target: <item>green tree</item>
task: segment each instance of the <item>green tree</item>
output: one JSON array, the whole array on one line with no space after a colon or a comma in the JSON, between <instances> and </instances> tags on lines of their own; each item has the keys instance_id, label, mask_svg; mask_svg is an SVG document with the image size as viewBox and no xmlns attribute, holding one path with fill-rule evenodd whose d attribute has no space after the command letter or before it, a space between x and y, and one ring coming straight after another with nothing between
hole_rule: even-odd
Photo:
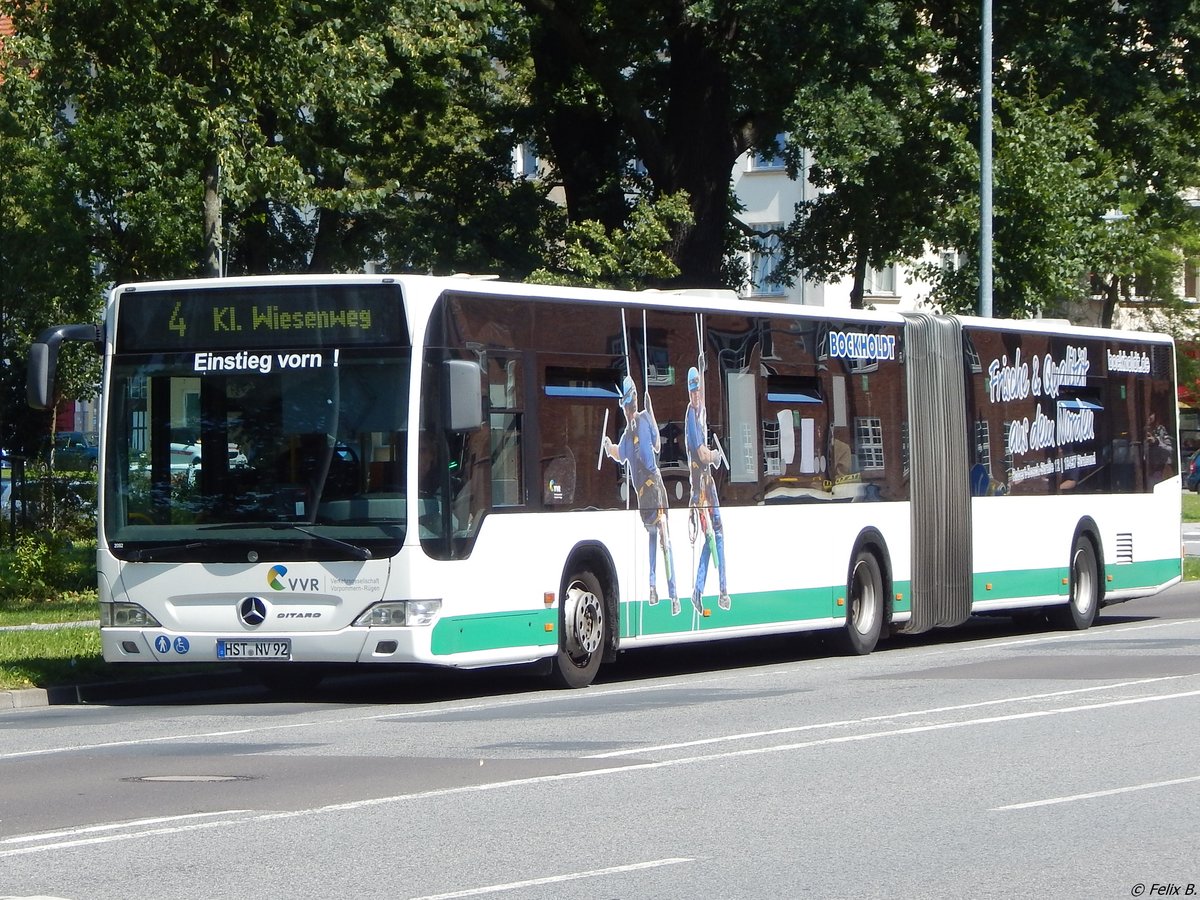
<instances>
[{"instance_id":1,"label":"green tree","mask_svg":"<svg viewBox=\"0 0 1200 900\"><path fill-rule=\"evenodd\" d=\"M535 134L561 180L571 221L596 220L610 229L620 224L630 207L624 197L632 184L653 198L686 193L691 211L690 222L675 224L672 258L680 273L672 282L681 286L718 287L726 275L724 257L729 246L730 174L737 157L753 148L771 148L784 123L783 113L796 88L797 73L804 73L826 37L810 26L842 8L842 4L819 2L785 3L774 0L655 0L641 4L577 0L516 0L528 15L533 70L530 92L537 103ZM841 16L838 21L849 24L854 17Z\"/></svg>"},{"instance_id":2,"label":"green tree","mask_svg":"<svg viewBox=\"0 0 1200 900\"><path fill-rule=\"evenodd\" d=\"M0 367L0 445L11 453L33 454L51 428L50 414L31 411L25 403L25 360L30 342L50 323L92 321L97 307L91 248L86 240L85 213L76 201L73 176L57 151L55 135L45 131L31 131L22 117L28 110L27 84L16 71L0 85L0 201L0 356L5 364ZM95 354L73 355L66 355L60 390L65 396L90 396L99 377Z\"/></svg>"},{"instance_id":3,"label":"green tree","mask_svg":"<svg viewBox=\"0 0 1200 900\"><path fill-rule=\"evenodd\" d=\"M187 275L360 268L365 259L407 267L445 264L459 252L473 260L513 255L531 268L527 250L514 236L537 234L539 229L514 225L497 199L515 190L510 167L513 136L503 128L503 79L491 50L503 25L489 0L417 0L399 6L376 0L257 4L238 0L120 0L100 6L87 0L11 0L18 34L11 51L33 62L36 77L29 79L39 126L57 136L64 167L70 170L98 263L108 281ZM477 250L491 235L508 235L517 248L503 244L491 255ZM513 208L536 218L539 206L523 195Z\"/></svg>"},{"instance_id":4,"label":"green tree","mask_svg":"<svg viewBox=\"0 0 1200 900\"><path fill-rule=\"evenodd\" d=\"M1056 315L1069 313L1089 290L1085 276L1104 264L1119 237L1104 223L1099 205L1116 183L1115 168L1096 139L1094 126L1078 106L1061 108L1036 96L1017 98L1001 95L997 99L996 124L994 207L993 308L997 316L1023 318L1045 311ZM968 188L927 233L934 246L959 249L953 265L925 264L918 269L933 287L931 298L946 311L969 312L976 310L979 291L979 260L978 253L979 209L977 192ZM964 141L956 158L960 173L959 184L969 185L978 162L974 147Z\"/></svg>"},{"instance_id":5,"label":"green tree","mask_svg":"<svg viewBox=\"0 0 1200 900\"><path fill-rule=\"evenodd\" d=\"M940 203L954 177L954 161L961 151L962 131L944 120L938 99L943 89L931 64L942 43L918 5L885 2L852 4L831 11L812 27L821 35L822 54L811 69L797 74L794 96L787 109L789 169L796 176L810 179L818 195L799 204L784 237L784 268L794 277L835 281L851 276L850 307L862 308L866 269L887 265L899 258L919 257L940 216Z\"/></svg>"},{"instance_id":6,"label":"green tree","mask_svg":"<svg viewBox=\"0 0 1200 900\"><path fill-rule=\"evenodd\" d=\"M669 254L672 232L691 221L691 212L686 195L678 194L652 201L643 199L635 205L629 217L628 227L607 228L599 220L587 220L570 224L566 230L564 241L551 251L550 265L531 274L529 281L635 290L671 280L680 273Z\"/></svg>"},{"instance_id":7,"label":"green tree","mask_svg":"<svg viewBox=\"0 0 1200 900\"><path fill-rule=\"evenodd\" d=\"M1200 68L1195 51L1200 35L1200 18L1195 2L1162 3L1150 0L1108 5L1069 1L995 7L995 80L997 101L1009 97L1008 106L998 106L996 134L997 192L1023 193L1032 206L996 205L996 309L1021 314L1063 303L1063 289L1077 303L1091 293L1085 276L1090 272L1104 285L1100 324L1110 325L1119 298L1137 293L1170 305L1181 260L1179 249L1195 235L1197 217L1180 198L1200 182L1200 160L1193 146L1200 129ZM969 99L957 120L949 109L945 120L967 126L977 151L978 83L978 9L953 0L929 5L930 21L948 41L934 66L950 95ZM954 248L967 258L976 255L978 228L968 230L966 210L974 201L966 190L947 194L948 218L961 222ZM977 279L969 270L941 283L943 301L952 292L951 307L970 308ZM1077 132L1079 147L1037 134L1028 127L1039 117L1055 132ZM1067 290L1060 260L1069 256L1082 265L1074 290ZM1016 173L1022 160L1029 166L1049 165L1045 172ZM1045 191L1067 191L1066 197L1035 196L1037 180ZM1036 209L1056 210L1044 218L1025 214ZM1025 148L1025 140L1033 140L1040 149ZM1027 110L1024 120L1016 116L1017 107Z\"/></svg>"}]
</instances>

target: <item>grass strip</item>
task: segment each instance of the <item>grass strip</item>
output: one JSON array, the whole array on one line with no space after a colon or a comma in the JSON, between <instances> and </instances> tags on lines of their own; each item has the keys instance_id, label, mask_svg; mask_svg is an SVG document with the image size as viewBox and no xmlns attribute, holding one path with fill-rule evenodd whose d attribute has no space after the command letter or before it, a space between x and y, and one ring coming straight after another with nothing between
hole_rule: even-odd
<instances>
[{"instance_id":1,"label":"grass strip","mask_svg":"<svg viewBox=\"0 0 1200 900\"><path fill-rule=\"evenodd\" d=\"M102 659L99 630L93 627L68 627L48 629L0 631L0 690L13 690L34 687L48 687L110 680L114 679L112 667Z\"/></svg>"},{"instance_id":2,"label":"grass strip","mask_svg":"<svg viewBox=\"0 0 1200 900\"><path fill-rule=\"evenodd\" d=\"M97 596L95 590L76 592L65 592L51 599L13 598L0 601L0 626L23 626L33 624L55 624L96 620L98 615Z\"/></svg>"}]
</instances>

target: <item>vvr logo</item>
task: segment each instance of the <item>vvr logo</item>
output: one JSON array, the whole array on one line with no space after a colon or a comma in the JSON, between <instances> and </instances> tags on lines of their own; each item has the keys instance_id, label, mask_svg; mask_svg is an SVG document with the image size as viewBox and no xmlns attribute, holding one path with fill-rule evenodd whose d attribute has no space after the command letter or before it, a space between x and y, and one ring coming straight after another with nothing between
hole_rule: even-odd
<instances>
[{"instance_id":1,"label":"vvr logo","mask_svg":"<svg viewBox=\"0 0 1200 900\"><path fill-rule=\"evenodd\" d=\"M281 565L275 565L268 571L267 582L270 588L276 591L290 590L296 592L310 591L315 592L321 590L318 577L304 578L284 578L287 574L287 568Z\"/></svg>"},{"instance_id":2,"label":"vvr logo","mask_svg":"<svg viewBox=\"0 0 1200 900\"><path fill-rule=\"evenodd\" d=\"M267 577L267 583L273 590L280 591L285 589L282 579L287 573L287 569L280 565L276 565L269 570Z\"/></svg>"}]
</instances>

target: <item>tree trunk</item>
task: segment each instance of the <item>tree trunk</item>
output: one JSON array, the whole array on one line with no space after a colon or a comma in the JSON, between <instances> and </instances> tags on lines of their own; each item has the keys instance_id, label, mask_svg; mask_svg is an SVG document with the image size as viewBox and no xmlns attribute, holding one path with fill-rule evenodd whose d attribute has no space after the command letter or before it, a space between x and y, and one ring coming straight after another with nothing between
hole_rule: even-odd
<instances>
[{"instance_id":1,"label":"tree trunk","mask_svg":"<svg viewBox=\"0 0 1200 900\"><path fill-rule=\"evenodd\" d=\"M663 142L666 151L665 172L650 170L660 194L670 194L680 190L687 191L695 222L679 233L675 261L680 270L676 286L705 288L722 287L726 230L730 220L731 169L738 156L747 149L745 138L729 118L732 105L729 77L718 50L711 46L701 29L685 27L670 40L670 90Z\"/></svg>"},{"instance_id":2,"label":"tree trunk","mask_svg":"<svg viewBox=\"0 0 1200 900\"><path fill-rule=\"evenodd\" d=\"M576 63L565 44L553 30L544 27L533 39L531 49L536 75L533 86L535 103L545 110L546 132L562 182L570 221L596 220L609 230L624 226L628 208L621 179L623 136L608 114L593 103L563 101L563 97L577 96L578 74Z\"/></svg>"},{"instance_id":3,"label":"tree trunk","mask_svg":"<svg viewBox=\"0 0 1200 900\"><path fill-rule=\"evenodd\" d=\"M322 206L318 211L317 226L313 241L313 248L308 271L322 273L336 271L343 261L344 253L344 234L346 223L346 216L342 211ZM321 180L321 187L337 192L345 188L346 182L345 170L335 170Z\"/></svg>"},{"instance_id":4,"label":"tree trunk","mask_svg":"<svg viewBox=\"0 0 1200 900\"><path fill-rule=\"evenodd\" d=\"M1100 320L1100 326L1104 328L1111 328L1120 297L1120 277L1114 274L1106 283L1105 299L1102 308Z\"/></svg>"},{"instance_id":5,"label":"tree trunk","mask_svg":"<svg viewBox=\"0 0 1200 900\"><path fill-rule=\"evenodd\" d=\"M561 42L562 48L539 46L539 77L550 77L549 63L572 66L562 84L576 85L576 68L586 72L603 94L613 122L603 131L593 118L577 135L567 135L565 129L581 127L563 115L561 122L548 125L557 160L565 176L579 177L581 183L567 186L579 199L590 194L597 208L588 215L607 223L616 205L613 182L621 173L611 168L614 150L618 166L624 159L619 141L633 140L636 155L646 166L656 196L687 192L695 223L677 230L671 253L681 273L673 282L676 287L722 287L726 233L730 220L731 169L738 156L751 145L754 114L735 115L730 71L721 54L734 38L735 22L716 29L701 16L691 17L686 3L665 4L663 27L668 43L660 58L669 66L664 87L653 78L655 96L651 103L637 93L641 88L623 68L617 70L580 25L584 15L575 5L549 0L519 0L547 31L534 42ZM580 146L596 140L597 133L605 136L601 149L585 148L586 165L568 143ZM597 103L570 105L573 114L586 107L593 113L606 112ZM584 212L578 199L570 212L574 219ZM601 172L587 171L590 165L601 165ZM604 166L610 166L607 178L600 177Z\"/></svg>"},{"instance_id":6,"label":"tree trunk","mask_svg":"<svg viewBox=\"0 0 1200 900\"><path fill-rule=\"evenodd\" d=\"M204 179L203 224L204 244L202 266L202 275L206 277L221 277L222 209L220 191L220 167L214 155L208 166Z\"/></svg>"},{"instance_id":7,"label":"tree trunk","mask_svg":"<svg viewBox=\"0 0 1200 900\"><path fill-rule=\"evenodd\" d=\"M856 251L853 281L850 294L850 309L864 309L865 278L867 266L867 251L860 246Z\"/></svg>"}]
</instances>

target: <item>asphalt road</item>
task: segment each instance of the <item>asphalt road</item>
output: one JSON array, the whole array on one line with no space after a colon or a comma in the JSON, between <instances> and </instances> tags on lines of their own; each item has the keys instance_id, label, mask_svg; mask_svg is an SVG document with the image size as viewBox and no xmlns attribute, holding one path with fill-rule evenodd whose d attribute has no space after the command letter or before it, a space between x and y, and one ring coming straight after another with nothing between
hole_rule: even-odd
<instances>
[{"instance_id":1,"label":"asphalt road","mask_svg":"<svg viewBox=\"0 0 1200 900\"><path fill-rule=\"evenodd\" d=\"M1181 527L1181 539L1186 556L1200 556L1200 523L1183 523Z\"/></svg>"},{"instance_id":2,"label":"asphalt road","mask_svg":"<svg viewBox=\"0 0 1200 900\"><path fill-rule=\"evenodd\" d=\"M550 691L524 673L335 678L306 702L283 703L250 686L113 705L56 706L0 712L0 895L84 898L310 897L451 898L1127 897L1200 895L1200 585L1189 582L1159 597L1113 607L1087 633L1043 632L1015 628L1007 619L974 620L960 632L894 640L868 658L832 657L816 639L762 640L627 654L584 692Z\"/></svg>"}]
</instances>

